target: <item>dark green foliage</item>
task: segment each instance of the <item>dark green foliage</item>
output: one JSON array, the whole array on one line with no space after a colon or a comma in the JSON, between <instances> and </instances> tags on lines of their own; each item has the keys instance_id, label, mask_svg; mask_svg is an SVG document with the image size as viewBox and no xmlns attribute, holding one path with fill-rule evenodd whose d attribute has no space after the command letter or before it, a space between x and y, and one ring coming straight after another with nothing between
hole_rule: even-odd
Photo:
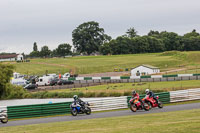
<instances>
[{"instance_id":1,"label":"dark green foliage","mask_svg":"<svg viewBox=\"0 0 200 133\"><path fill-rule=\"evenodd\" d=\"M14 67L10 65L6 65L0 64L0 98L4 95L6 95L6 88L8 83L9 83L12 76Z\"/></svg>"},{"instance_id":2,"label":"dark green foliage","mask_svg":"<svg viewBox=\"0 0 200 133\"><path fill-rule=\"evenodd\" d=\"M34 42L33 47L33 51L38 51L37 44L38 43Z\"/></svg>"},{"instance_id":3,"label":"dark green foliage","mask_svg":"<svg viewBox=\"0 0 200 133\"><path fill-rule=\"evenodd\" d=\"M110 40L112 38L105 34L104 33L104 29L99 27L99 23L98 22L90 21L91 22L87 22L80 25L74 30L73 29L72 35L72 39L74 47L78 50L76 51L78 51L82 53L87 53L88 55L94 52L98 52L100 48L101 45L106 42Z\"/></svg>"},{"instance_id":4,"label":"dark green foliage","mask_svg":"<svg viewBox=\"0 0 200 133\"><path fill-rule=\"evenodd\" d=\"M61 44L58 46L59 47L54 50L53 51L53 55L56 56L63 57L64 56L71 55L72 54L71 49L72 46L70 44L64 43L65 44Z\"/></svg>"},{"instance_id":5,"label":"dark green foliage","mask_svg":"<svg viewBox=\"0 0 200 133\"><path fill-rule=\"evenodd\" d=\"M40 53L40 57L50 57L51 51L52 50L49 50L48 46L43 46L41 49Z\"/></svg>"}]
</instances>

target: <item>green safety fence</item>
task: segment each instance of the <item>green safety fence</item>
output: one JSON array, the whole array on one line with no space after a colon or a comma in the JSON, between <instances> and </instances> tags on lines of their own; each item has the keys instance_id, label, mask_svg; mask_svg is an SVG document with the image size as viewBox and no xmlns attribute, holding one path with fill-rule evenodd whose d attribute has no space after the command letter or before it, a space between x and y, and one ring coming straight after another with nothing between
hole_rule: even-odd
<instances>
[{"instance_id":1,"label":"green safety fence","mask_svg":"<svg viewBox=\"0 0 200 133\"><path fill-rule=\"evenodd\" d=\"M178 77L177 73L176 75L162 75L162 77Z\"/></svg>"},{"instance_id":2,"label":"green safety fence","mask_svg":"<svg viewBox=\"0 0 200 133\"><path fill-rule=\"evenodd\" d=\"M8 118L11 119L20 118L37 117L43 116L54 115L70 113L70 106L71 102L62 102L64 103L59 103L43 104L28 105L12 106L8 106L7 108Z\"/></svg>"},{"instance_id":3,"label":"green safety fence","mask_svg":"<svg viewBox=\"0 0 200 133\"><path fill-rule=\"evenodd\" d=\"M167 104L165 103L170 103L170 93L168 92L163 92L161 93L155 93L156 96L159 96L159 99L162 103ZM129 101L131 98L131 96L128 96L127 98L128 108L130 105ZM140 97L141 99L145 97L145 95L140 95Z\"/></svg>"}]
</instances>

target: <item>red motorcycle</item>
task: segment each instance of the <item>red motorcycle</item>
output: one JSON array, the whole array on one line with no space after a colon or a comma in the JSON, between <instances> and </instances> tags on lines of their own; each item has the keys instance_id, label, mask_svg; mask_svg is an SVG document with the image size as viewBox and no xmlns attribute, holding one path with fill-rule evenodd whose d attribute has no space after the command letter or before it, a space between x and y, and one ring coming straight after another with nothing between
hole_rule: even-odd
<instances>
[{"instance_id":1,"label":"red motorcycle","mask_svg":"<svg viewBox=\"0 0 200 133\"><path fill-rule=\"evenodd\" d=\"M138 99L134 98L131 98L129 102L130 103L130 107L131 111L136 112L138 110L142 110L143 108L141 103ZM144 110L147 111L149 110L149 105L147 103L143 102L144 104Z\"/></svg>"},{"instance_id":2,"label":"red motorcycle","mask_svg":"<svg viewBox=\"0 0 200 133\"><path fill-rule=\"evenodd\" d=\"M143 97L144 102L148 104L149 105L149 109L156 107L161 108L163 108L163 105L161 101L159 101L159 96L156 96L158 103L156 101L153 97L149 98L149 95L146 95L144 99Z\"/></svg>"}]
</instances>

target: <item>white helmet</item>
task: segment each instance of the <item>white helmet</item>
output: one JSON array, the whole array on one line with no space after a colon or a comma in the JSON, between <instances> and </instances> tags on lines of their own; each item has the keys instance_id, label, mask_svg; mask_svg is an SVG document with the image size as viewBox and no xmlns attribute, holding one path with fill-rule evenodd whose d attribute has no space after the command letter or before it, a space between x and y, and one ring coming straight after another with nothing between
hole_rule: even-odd
<instances>
[{"instance_id":1,"label":"white helmet","mask_svg":"<svg viewBox=\"0 0 200 133\"><path fill-rule=\"evenodd\" d=\"M149 93L149 89L146 89L145 92L147 95Z\"/></svg>"}]
</instances>

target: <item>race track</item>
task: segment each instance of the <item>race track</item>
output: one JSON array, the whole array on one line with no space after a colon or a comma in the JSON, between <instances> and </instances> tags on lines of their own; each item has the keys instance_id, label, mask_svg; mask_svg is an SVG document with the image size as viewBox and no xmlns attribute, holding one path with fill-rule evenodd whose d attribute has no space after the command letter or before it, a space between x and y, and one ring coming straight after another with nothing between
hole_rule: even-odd
<instances>
[{"instance_id":1,"label":"race track","mask_svg":"<svg viewBox=\"0 0 200 133\"><path fill-rule=\"evenodd\" d=\"M55 117L39 118L35 118L22 120L18 120L10 121L6 124L1 124L0 122L0 127L14 126L27 125L32 124L49 123L54 122L71 121L76 120L93 119L98 118L113 117L120 116L135 115L148 114L153 113L166 112L175 111L184 110L197 109L199 108L200 110L200 103L194 103L190 104L174 105L164 107L163 109L155 108L149 111L145 111L141 110L136 112L131 112L133 111L127 110L113 111L107 112L93 113L90 115L79 115L75 117L70 115L71 116L59 116Z\"/></svg>"}]
</instances>

